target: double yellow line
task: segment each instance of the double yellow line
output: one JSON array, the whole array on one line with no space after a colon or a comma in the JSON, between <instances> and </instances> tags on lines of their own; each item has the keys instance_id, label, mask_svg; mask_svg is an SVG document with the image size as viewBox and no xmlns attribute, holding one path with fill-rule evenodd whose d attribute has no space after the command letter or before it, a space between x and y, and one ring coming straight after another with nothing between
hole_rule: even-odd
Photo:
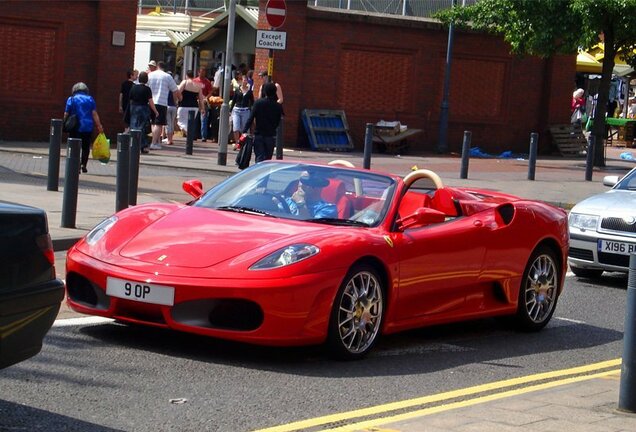
<instances>
[{"instance_id":1,"label":"double yellow line","mask_svg":"<svg viewBox=\"0 0 636 432\"><path fill-rule=\"evenodd\" d=\"M289 432L300 431L341 422L375 416L376 418L354 422L344 426L318 430L333 432L355 431L365 428L373 427L479 404L509 397L606 376L620 372L616 367L621 365L621 358L583 366L532 375L480 385L452 391L356 410L299 421L259 430L253 432ZM393 415L382 416L394 411L402 411L416 407L465 397L485 393L485 395L430 407L425 407ZM531 383L537 384L524 386Z\"/></svg>"}]
</instances>

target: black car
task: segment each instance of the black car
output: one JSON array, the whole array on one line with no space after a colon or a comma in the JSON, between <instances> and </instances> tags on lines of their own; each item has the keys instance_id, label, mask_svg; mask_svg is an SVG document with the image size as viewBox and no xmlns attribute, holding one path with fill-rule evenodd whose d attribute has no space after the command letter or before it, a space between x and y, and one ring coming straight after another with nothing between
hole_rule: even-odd
<instances>
[{"instance_id":1,"label":"black car","mask_svg":"<svg viewBox=\"0 0 636 432\"><path fill-rule=\"evenodd\" d=\"M54 253L48 227L47 215L44 210L17 204L0 202L0 369L34 356L41 350L43 338L51 327L59 311L64 294L64 286L62 281L56 278L54 263Z\"/></svg>"}]
</instances>

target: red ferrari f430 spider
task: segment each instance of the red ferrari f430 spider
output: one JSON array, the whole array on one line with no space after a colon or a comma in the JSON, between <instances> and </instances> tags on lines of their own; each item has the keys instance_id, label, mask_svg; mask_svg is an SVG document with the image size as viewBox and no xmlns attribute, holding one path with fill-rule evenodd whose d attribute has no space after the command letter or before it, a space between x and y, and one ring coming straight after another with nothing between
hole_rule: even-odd
<instances>
[{"instance_id":1,"label":"red ferrari f430 spider","mask_svg":"<svg viewBox=\"0 0 636 432\"><path fill-rule=\"evenodd\" d=\"M66 285L69 304L75 311L135 323L258 344L275 345L325 344L335 356L352 360L368 353L381 335L428 325L497 316L512 316L520 330L538 331L551 319L563 287L568 251L568 228L566 211L547 204L492 191L444 186L439 176L430 170L416 170L403 177L350 167L342 161L324 165L285 161L266 161L234 175L205 193L200 181L186 181L183 188L195 198L186 204L158 203L130 207L101 222L68 252Z\"/></svg>"}]
</instances>

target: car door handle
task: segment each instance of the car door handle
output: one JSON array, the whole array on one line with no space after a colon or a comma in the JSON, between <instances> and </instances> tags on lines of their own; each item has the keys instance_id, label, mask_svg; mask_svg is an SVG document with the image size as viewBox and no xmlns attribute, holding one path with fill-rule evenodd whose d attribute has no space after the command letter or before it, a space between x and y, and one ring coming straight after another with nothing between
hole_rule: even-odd
<instances>
[{"instance_id":1,"label":"car door handle","mask_svg":"<svg viewBox=\"0 0 636 432\"><path fill-rule=\"evenodd\" d=\"M483 222L481 220L477 220L473 222L473 223L475 227L479 227L483 226Z\"/></svg>"}]
</instances>

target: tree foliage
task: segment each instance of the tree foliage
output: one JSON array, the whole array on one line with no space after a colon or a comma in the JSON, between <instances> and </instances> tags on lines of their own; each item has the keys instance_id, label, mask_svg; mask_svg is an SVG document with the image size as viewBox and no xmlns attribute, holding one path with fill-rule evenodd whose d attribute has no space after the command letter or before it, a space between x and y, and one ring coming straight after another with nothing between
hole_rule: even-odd
<instances>
[{"instance_id":1,"label":"tree foliage","mask_svg":"<svg viewBox=\"0 0 636 432\"><path fill-rule=\"evenodd\" d=\"M590 49L600 42L604 43L605 54L603 59L602 76L599 88L595 118L604 118L608 99L610 83L617 54L632 67L636 66L636 0L480 0L472 5L463 7L455 7L437 15L443 22L499 34L510 44L512 53L520 55L535 55L547 58L557 53L577 54L579 48ZM593 133L597 143L594 161L594 166L604 166L603 141L605 134L605 123L596 121L594 125Z\"/></svg>"}]
</instances>

